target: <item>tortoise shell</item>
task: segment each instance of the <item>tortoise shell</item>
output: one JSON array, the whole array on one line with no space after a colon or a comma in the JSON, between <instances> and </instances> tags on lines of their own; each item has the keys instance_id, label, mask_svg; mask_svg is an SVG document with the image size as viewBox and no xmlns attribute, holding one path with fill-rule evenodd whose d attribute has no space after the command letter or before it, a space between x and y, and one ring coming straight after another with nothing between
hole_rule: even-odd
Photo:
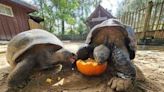
<instances>
[{"instance_id":1,"label":"tortoise shell","mask_svg":"<svg viewBox=\"0 0 164 92\"><path fill-rule=\"evenodd\" d=\"M122 41L126 39L124 38L129 38L125 40L129 40L129 42L125 44L129 46L131 50L136 51L136 44L137 44L134 31L130 26L122 24L121 22L116 19L109 19L107 20L106 20L103 22L99 24L98 24L92 28L87 37L85 43L87 44L91 44L98 45L103 43L102 40L103 38L104 40L106 35L111 36L108 38L114 42L117 42L116 45L119 44L122 49L124 42Z\"/></svg>"},{"instance_id":2,"label":"tortoise shell","mask_svg":"<svg viewBox=\"0 0 164 92\"><path fill-rule=\"evenodd\" d=\"M50 44L54 45L59 49L63 48L63 45L61 41L54 35L44 30L38 29L32 29L34 30L29 30L21 33L12 38L8 44L6 57L8 62L11 66L15 66L16 64L16 59L24 53L30 48L35 45L44 44Z\"/></svg>"}]
</instances>

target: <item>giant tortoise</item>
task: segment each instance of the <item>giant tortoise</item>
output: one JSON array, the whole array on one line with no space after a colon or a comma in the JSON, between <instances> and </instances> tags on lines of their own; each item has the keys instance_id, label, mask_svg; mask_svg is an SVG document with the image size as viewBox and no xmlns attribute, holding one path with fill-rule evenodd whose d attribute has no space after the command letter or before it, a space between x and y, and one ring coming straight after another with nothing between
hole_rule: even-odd
<instances>
[{"instance_id":1,"label":"giant tortoise","mask_svg":"<svg viewBox=\"0 0 164 92\"><path fill-rule=\"evenodd\" d=\"M17 88L25 86L25 84L27 83L26 79L27 80L33 70L38 69L40 70L45 69L53 68L55 64L68 62L72 60L74 60L74 54L68 51L63 48L63 44L57 37L50 33L44 30L38 29L34 29L32 30L26 31L19 34L14 37L8 44L7 51L7 55L6 55L8 63L12 66L13 69L11 73L9 74L8 79L8 84L9 88Z\"/></svg>"},{"instance_id":2,"label":"giant tortoise","mask_svg":"<svg viewBox=\"0 0 164 92\"><path fill-rule=\"evenodd\" d=\"M135 68L132 61L131 60L135 58L136 47L136 43L135 36L133 29L129 26L123 24L117 20L115 19L108 19L92 28L88 35L86 39L85 45L80 48L77 52L77 55L78 59L82 59L84 60L88 58L95 58L98 63L102 63L107 60L110 67L111 68L112 66L114 76L109 83L112 89L117 89L115 90L121 91L125 90L129 87L128 85L132 84L132 83L135 79L136 73Z\"/></svg>"}]
</instances>

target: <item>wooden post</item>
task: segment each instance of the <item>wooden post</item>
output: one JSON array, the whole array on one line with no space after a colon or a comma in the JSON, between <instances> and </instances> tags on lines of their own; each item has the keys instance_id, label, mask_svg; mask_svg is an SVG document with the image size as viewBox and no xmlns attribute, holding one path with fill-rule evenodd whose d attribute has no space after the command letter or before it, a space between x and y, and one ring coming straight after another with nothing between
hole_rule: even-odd
<instances>
[{"instance_id":1,"label":"wooden post","mask_svg":"<svg viewBox=\"0 0 164 92\"><path fill-rule=\"evenodd\" d=\"M135 19L134 21L135 16L134 13L136 12L132 12L131 17L131 25L134 29L134 23Z\"/></svg>"},{"instance_id":2,"label":"wooden post","mask_svg":"<svg viewBox=\"0 0 164 92\"><path fill-rule=\"evenodd\" d=\"M128 18L128 14L129 13L125 12L125 22L127 25Z\"/></svg>"},{"instance_id":3,"label":"wooden post","mask_svg":"<svg viewBox=\"0 0 164 92\"><path fill-rule=\"evenodd\" d=\"M124 13L120 18L121 22L125 23L124 22Z\"/></svg>"},{"instance_id":4,"label":"wooden post","mask_svg":"<svg viewBox=\"0 0 164 92\"><path fill-rule=\"evenodd\" d=\"M125 24L127 24L127 19L128 17L127 12L125 12Z\"/></svg>"},{"instance_id":5,"label":"wooden post","mask_svg":"<svg viewBox=\"0 0 164 92\"><path fill-rule=\"evenodd\" d=\"M130 22L130 12L128 12L127 14L128 16L127 23L129 26Z\"/></svg>"},{"instance_id":6,"label":"wooden post","mask_svg":"<svg viewBox=\"0 0 164 92\"><path fill-rule=\"evenodd\" d=\"M133 30L134 28L136 32L136 25L137 21L136 23L137 19L137 12L138 8L134 13L134 19L133 23L134 21L133 26Z\"/></svg>"},{"instance_id":7,"label":"wooden post","mask_svg":"<svg viewBox=\"0 0 164 92\"><path fill-rule=\"evenodd\" d=\"M162 12L164 1L163 1L161 6L159 16L158 15L157 23L156 30L158 30L159 23Z\"/></svg>"},{"instance_id":8,"label":"wooden post","mask_svg":"<svg viewBox=\"0 0 164 92\"><path fill-rule=\"evenodd\" d=\"M141 14L140 27L141 35L143 33L144 23L146 10L147 8L146 9L144 5L143 5L141 10ZM142 39L142 36L141 37Z\"/></svg>"},{"instance_id":9,"label":"wooden post","mask_svg":"<svg viewBox=\"0 0 164 92\"><path fill-rule=\"evenodd\" d=\"M158 7L157 2L154 7L155 11L153 15L152 21L153 19L152 24L152 25L151 29L152 31L155 25L156 17L158 9Z\"/></svg>"},{"instance_id":10,"label":"wooden post","mask_svg":"<svg viewBox=\"0 0 164 92\"><path fill-rule=\"evenodd\" d=\"M131 25L132 16L132 12L130 12L129 17L129 25Z\"/></svg>"},{"instance_id":11,"label":"wooden post","mask_svg":"<svg viewBox=\"0 0 164 92\"><path fill-rule=\"evenodd\" d=\"M122 22L125 23L125 14L127 13L124 13L122 17L122 19L123 17Z\"/></svg>"},{"instance_id":12,"label":"wooden post","mask_svg":"<svg viewBox=\"0 0 164 92\"><path fill-rule=\"evenodd\" d=\"M138 10L138 15L137 19L138 17L137 22L137 26L136 24L137 28L137 32L139 32L139 31L140 27L139 29L140 25L141 18L140 17L141 12L140 14L141 10Z\"/></svg>"},{"instance_id":13,"label":"wooden post","mask_svg":"<svg viewBox=\"0 0 164 92\"><path fill-rule=\"evenodd\" d=\"M131 25L131 18L132 12L129 12L129 25Z\"/></svg>"},{"instance_id":14,"label":"wooden post","mask_svg":"<svg viewBox=\"0 0 164 92\"><path fill-rule=\"evenodd\" d=\"M124 15L125 20L124 18L124 23L127 24L127 12L125 12L125 17Z\"/></svg>"},{"instance_id":15,"label":"wooden post","mask_svg":"<svg viewBox=\"0 0 164 92\"><path fill-rule=\"evenodd\" d=\"M144 24L143 31L143 38L145 41L146 31L148 31L150 18L151 17L151 13L153 5L153 2L151 0L148 4L147 11L146 9L145 16Z\"/></svg>"}]
</instances>

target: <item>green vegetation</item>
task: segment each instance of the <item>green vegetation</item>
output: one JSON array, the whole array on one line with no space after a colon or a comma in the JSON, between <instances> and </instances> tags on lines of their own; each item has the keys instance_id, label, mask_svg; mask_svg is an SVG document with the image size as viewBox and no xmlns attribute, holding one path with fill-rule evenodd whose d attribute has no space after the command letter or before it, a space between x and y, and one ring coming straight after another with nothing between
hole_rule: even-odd
<instances>
[{"instance_id":1,"label":"green vegetation","mask_svg":"<svg viewBox=\"0 0 164 92\"><path fill-rule=\"evenodd\" d=\"M44 19L44 23L43 21L42 24L46 30L47 30L55 34L59 35L78 34L82 34L86 33L87 29L85 22L86 18L90 15L91 11L91 9L94 9L100 2L100 0L34 0L34 4L38 6L39 8L40 9L36 12L31 14L37 16L38 16Z\"/></svg>"}]
</instances>

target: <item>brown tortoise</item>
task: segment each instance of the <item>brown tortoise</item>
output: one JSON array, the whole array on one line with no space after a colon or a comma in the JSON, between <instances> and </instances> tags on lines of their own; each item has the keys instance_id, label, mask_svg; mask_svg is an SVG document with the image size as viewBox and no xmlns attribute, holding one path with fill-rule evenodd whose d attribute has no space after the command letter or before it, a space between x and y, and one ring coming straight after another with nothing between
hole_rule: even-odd
<instances>
[{"instance_id":1,"label":"brown tortoise","mask_svg":"<svg viewBox=\"0 0 164 92\"><path fill-rule=\"evenodd\" d=\"M77 51L77 55L78 59L82 59L84 60L88 58L92 58L96 59L96 61L100 63L104 63L104 61L108 61L109 66L112 67L113 67L114 71L114 73L113 71L114 77L110 80L109 85L110 85L112 89L114 89L118 91L122 91L126 90L135 79L136 73L135 68L131 60L135 58L136 47L136 43L135 36L133 29L130 26L124 25L122 23L115 19L109 19L97 25L96 26L92 28L88 35L86 39L85 46L83 46Z\"/></svg>"},{"instance_id":2,"label":"brown tortoise","mask_svg":"<svg viewBox=\"0 0 164 92\"><path fill-rule=\"evenodd\" d=\"M13 69L11 73L9 74L8 79L8 85L11 90L17 89L18 88L23 87L27 84L27 80L33 70L33 69L37 68L38 69L44 69L53 68L55 63L56 64L66 62L68 62L75 59L75 58L74 54L64 49L63 46L62 42L55 36L52 34L44 30L38 29L34 29L32 30L26 31L19 34L14 37L9 43L7 49L7 53L6 57L8 62Z\"/></svg>"}]
</instances>

